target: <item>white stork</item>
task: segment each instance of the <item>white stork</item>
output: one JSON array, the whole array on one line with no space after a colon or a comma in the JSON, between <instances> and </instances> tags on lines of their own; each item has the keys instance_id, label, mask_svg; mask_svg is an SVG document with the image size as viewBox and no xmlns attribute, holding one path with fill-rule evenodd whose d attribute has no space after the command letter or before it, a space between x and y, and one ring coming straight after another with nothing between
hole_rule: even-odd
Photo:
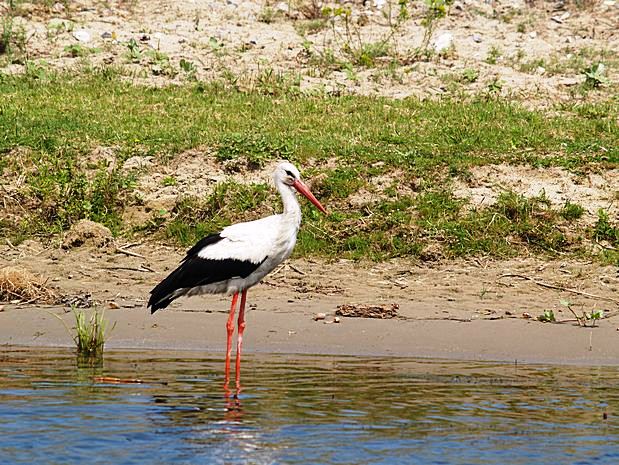
<instances>
[{"instance_id":1,"label":"white stork","mask_svg":"<svg viewBox=\"0 0 619 465\"><path fill-rule=\"evenodd\" d=\"M294 247L301 220L301 210L294 192L296 190L307 198L323 213L327 213L325 209L300 179L300 174L296 167L288 162L282 162L276 168L273 175L274 183L282 198L284 209L283 213L266 217L258 220L231 225L219 232L203 238L188 251L178 268L171 273L152 290L148 305L152 313L167 306L178 297L196 295L207 293L223 293L232 294L232 302L226 326L227 332L227 346L225 366L225 386L229 383L230 360L235 311L239 294L242 293L238 318L238 329L236 363L236 379L238 388L240 377L240 365L243 333L245 328L245 309L247 289L256 284L290 255Z\"/></svg>"}]
</instances>

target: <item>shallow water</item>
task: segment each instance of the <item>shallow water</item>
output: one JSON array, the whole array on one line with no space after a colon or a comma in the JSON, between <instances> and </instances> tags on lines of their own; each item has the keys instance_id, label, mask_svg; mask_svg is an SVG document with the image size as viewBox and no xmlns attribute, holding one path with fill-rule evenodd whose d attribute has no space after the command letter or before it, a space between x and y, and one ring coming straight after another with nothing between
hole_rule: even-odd
<instances>
[{"instance_id":1,"label":"shallow water","mask_svg":"<svg viewBox=\"0 0 619 465\"><path fill-rule=\"evenodd\" d=\"M0 464L185 464L208 463L235 464L585 464L619 464L619 368L535 366L385 358L284 356L248 356L244 363L243 386L237 400L222 390L222 355L207 357L195 353L107 352L102 366L79 365L71 352L62 350L1 348L0 353ZM98 380L98 376L141 379L143 384L119 384Z\"/></svg>"}]
</instances>

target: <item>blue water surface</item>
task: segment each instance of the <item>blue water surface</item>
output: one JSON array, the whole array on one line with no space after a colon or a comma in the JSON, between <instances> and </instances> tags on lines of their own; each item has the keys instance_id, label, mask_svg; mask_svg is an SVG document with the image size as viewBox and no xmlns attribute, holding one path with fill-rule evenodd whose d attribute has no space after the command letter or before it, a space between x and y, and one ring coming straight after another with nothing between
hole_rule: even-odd
<instances>
[{"instance_id":1,"label":"blue water surface","mask_svg":"<svg viewBox=\"0 0 619 465\"><path fill-rule=\"evenodd\" d=\"M69 350L2 348L0 353L0 464L357 464L619 464L619 368L610 367L531 366L388 358L253 355L245 359L240 393L223 390L221 355L207 357L195 353L107 352L102 363L80 362Z\"/></svg>"}]
</instances>

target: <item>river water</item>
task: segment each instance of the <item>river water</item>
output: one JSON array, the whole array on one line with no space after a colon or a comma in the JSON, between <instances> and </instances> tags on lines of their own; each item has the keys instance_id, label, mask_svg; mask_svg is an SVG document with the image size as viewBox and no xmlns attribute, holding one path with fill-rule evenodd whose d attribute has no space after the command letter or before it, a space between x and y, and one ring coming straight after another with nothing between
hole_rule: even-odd
<instances>
[{"instance_id":1,"label":"river water","mask_svg":"<svg viewBox=\"0 0 619 465\"><path fill-rule=\"evenodd\" d=\"M619 464L619 367L585 367L529 365L389 358L263 355L248 355L244 361L241 392L223 390L223 356L186 352L107 351L103 361L92 363L78 361L70 350L1 347L0 352L0 464L356 464Z\"/></svg>"}]
</instances>

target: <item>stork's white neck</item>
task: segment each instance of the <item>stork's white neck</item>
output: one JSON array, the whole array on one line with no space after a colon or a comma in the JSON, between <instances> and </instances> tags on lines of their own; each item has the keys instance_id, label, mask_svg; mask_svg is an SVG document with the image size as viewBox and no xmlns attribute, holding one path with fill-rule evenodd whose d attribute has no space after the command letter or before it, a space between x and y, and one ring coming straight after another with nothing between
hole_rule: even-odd
<instances>
[{"instance_id":1,"label":"stork's white neck","mask_svg":"<svg viewBox=\"0 0 619 465\"><path fill-rule=\"evenodd\" d=\"M290 218L294 220L295 223L300 224L301 218L301 211L296 195L291 187L282 182L276 182L276 187L280 194L282 199L284 210L283 215Z\"/></svg>"}]
</instances>

